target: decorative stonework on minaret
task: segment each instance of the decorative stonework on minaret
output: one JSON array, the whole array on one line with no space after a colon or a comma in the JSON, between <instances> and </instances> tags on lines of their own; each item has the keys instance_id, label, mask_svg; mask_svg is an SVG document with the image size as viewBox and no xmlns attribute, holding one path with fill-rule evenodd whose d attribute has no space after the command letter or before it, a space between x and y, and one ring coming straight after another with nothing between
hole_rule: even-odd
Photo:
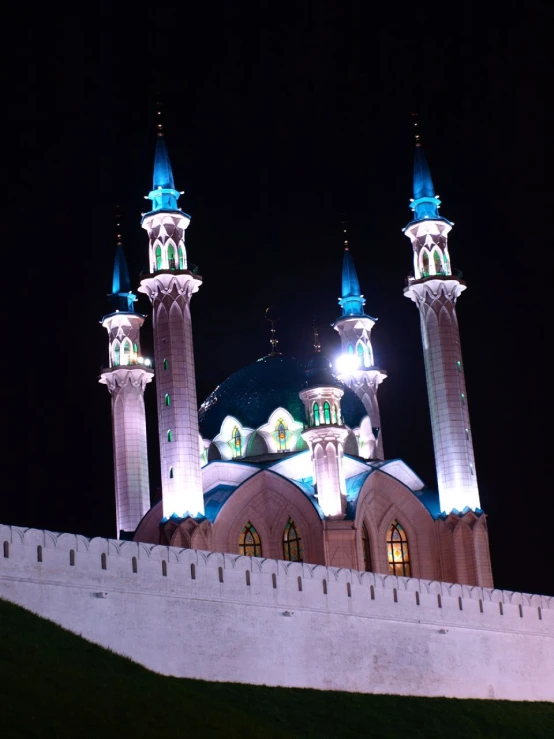
<instances>
[{"instance_id":1,"label":"decorative stonework on minaret","mask_svg":"<svg viewBox=\"0 0 554 739\"><path fill-rule=\"evenodd\" d=\"M337 377L355 392L362 402L369 417L373 436L369 452L369 458L383 460L384 456L379 407L377 397L378 387L387 376L385 372L375 365L374 355L371 343L371 331L377 319L364 314L365 299L361 293L355 266L345 237L345 248L342 275L342 296L339 300L342 310L342 316L333 325L340 335L342 353L337 364Z\"/></svg>"},{"instance_id":2,"label":"decorative stonework on minaret","mask_svg":"<svg viewBox=\"0 0 554 739\"><path fill-rule=\"evenodd\" d=\"M441 509L449 514L452 510L463 511L466 507L475 510L480 508L479 496L458 325L455 305L459 296L467 287L462 280L452 274L447 238L453 224L439 215L440 200L435 194L430 172L417 135L414 169L414 196L410 206L414 213L414 218L403 231L412 241L414 273L403 293L415 302L419 310L438 484Z\"/></svg>"},{"instance_id":3,"label":"decorative stonework on minaret","mask_svg":"<svg viewBox=\"0 0 554 739\"><path fill-rule=\"evenodd\" d=\"M348 431L343 422L341 413L340 402L344 393L331 373L329 361L316 349L316 353L307 371L309 379L307 388L299 393L301 399L304 403L309 427L301 434L310 449L313 465L315 486L317 490L318 502L325 516L331 518L343 518L346 511L346 486L342 462L344 446Z\"/></svg>"},{"instance_id":4,"label":"decorative stonework on minaret","mask_svg":"<svg viewBox=\"0 0 554 739\"><path fill-rule=\"evenodd\" d=\"M153 188L148 197L152 202L152 210L143 216L142 226L148 232L150 274L142 280L139 291L147 294L153 306L154 353L157 372L157 398L163 504L163 516L168 518L175 514L180 518L188 512L193 516L204 513L193 344L190 304L191 297L202 285L202 278L188 268L185 244L185 232L191 217L179 209L177 203L181 193L175 189L172 171L162 131L159 127L155 159Z\"/></svg>"},{"instance_id":5,"label":"decorative stonework on minaret","mask_svg":"<svg viewBox=\"0 0 554 739\"><path fill-rule=\"evenodd\" d=\"M108 330L109 344L109 367L100 374L99 383L106 384L111 395L116 507L116 528L118 538L122 532L134 532L143 516L150 508L150 495L144 398L145 387L153 379L153 370L145 365L140 350L140 329L145 320L144 316L134 312L135 295L131 292L129 275L121 243L118 242L115 261L111 298L112 312L102 319L102 325Z\"/></svg>"}]
</instances>

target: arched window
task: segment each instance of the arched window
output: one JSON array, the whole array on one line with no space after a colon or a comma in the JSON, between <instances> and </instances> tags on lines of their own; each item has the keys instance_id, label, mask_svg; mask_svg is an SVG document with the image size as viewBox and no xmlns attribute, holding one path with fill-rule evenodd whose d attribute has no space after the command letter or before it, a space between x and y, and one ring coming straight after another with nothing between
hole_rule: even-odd
<instances>
[{"instance_id":1,"label":"arched window","mask_svg":"<svg viewBox=\"0 0 554 739\"><path fill-rule=\"evenodd\" d=\"M163 268L162 251L161 246L159 243L156 247L155 255L156 263L156 270L160 270Z\"/></svg>"},{"instance_id":2,"label":"arched window","mask_svg":"<svg viewBox=\"0 0 554 739\"><path fill-rule=\"evenodd\" d=\"M427 250L425 249L422 253L422 257L421 261L422 267L422 276L425 277L429 276L429 254Z\"/></svg>"},{"instance_id":3,"label":"arched window","mask_svg":"<svg viewBox=\"0 0 554 739\"><path fill-rule=\"evenodd\" d=\"M131 363L131 345L130 341L126 340L125 340L123 344L123 364L126 365L130 365Z\"/></svg>"},{"instance_id":4,"label":"arched window","mask_svg":"<svg viewBox=\"0 0 554 739\"><path fill-rule=\"evenodd\" d=\"M232 435L233 441L233 445L234 453L235 457L240 457L242 454L242 440L240 432L238 428L239 427L235 427Z\"/></svg>"},{"instance_id":5,"label":"arched window","mask_svg":"<svg viewBox=\"0 0 554 739\"><path fill-rule=\"evenodd\" d=\"M352 344L349 344L348 347L348 352L351 356L352 355L354 354L354 350Z\"/></svg>"},{"instance_id":6,"label":"arched window","mask_svg":"<svg viewBox=\"0 0 554 739\"><path fill-rule=\"evenodd\" d=\"M114 357L113 361L115 367L120 365L120 345L119 341L116 340L114 343L113 352Z\"/></svg>"},{"instance_id":7,"label":"arched window","mask_svg":"<svg viewBox=\"0 0 554 739\"><path fill-rule=\"evenodd\" d=\"M169 242L167 249L169 269L175 269L176 267L175 254L175 247L173 243Z\"/></svg>"},{"instance_id":8,"label":"arched window","mask_svg":"<svg viewBox=\"0 0 554 739\"><path fill-rule=\"evenodd\" d=\"M363 347L361 343L358 343L357 348L357 353L359 357L361 367L362 366L363 366L365 362L364 361L364 351Z\"/></svg>"},{"instance_id":9,"label":"arched window","mask_svg":"<svg viewBox=\"0 0 554 739\"><path fill-rule=\"evenodd\" d=\"M328 401L325 401L323 408L324 410L324 421L327 425L331 423L330 409L330 405Z\"/></svg>"},{"instance_id":10,"label":"arched window","mask_svg":"<svg viewBox=\"0 0 554 739\"><path fill-rule=\"evenodd\" d=\"M172 479L174 478L174 470L172 466L169 469L169 478Z\"/></svg>"},{"instance_id":11,"label":"arched window","mask_svg":"<svg viewBox=\"0 0 554 739\"><path fill-rule=\"evenodd\" d=\"M168 370L168 361L165 357L163 360L163 366L164 370Z\"/></svg>"},{"instance_id":12,"label":"arched window","mask_svg":"<svg viewBox=\"0 0 554 739\"><path fill-rule=\"evenodd\" d=\"M445 250L443 258L444 262L444 267L445 273L446 275L450 274L450 265L449 261L448 252L446 251Z\"/></svg>"},{"instance_id":13,"label":"arched window","mask_svg":"<svg viewBox=\"0 0 554 739\"><path fill-rule=\"evenodd\" d=\"M313 409L313 413L314 425L319 427L320 423L320 412L318 403L314 403Z\"/></svg>"},{"instance_id":14,"label":"arched window","mask_svg":"<svg viewBox=\"0 0 554 739\"><path fill-rule=\"evenodd\" d=\"M249 522L247 522L240 534L239 539L239 553L243 555L260 557L262 554L261 540L259 535L254 526Z\"/></svg>"},{"instance_id":15,"label":"arched window","mask_svg":"<svg viewBox=\"0 0 554 739\"><path fill-rule=\"evenodd\" d=\"M138 343L136 342L135 341L133 345L134 361L136 362L137 357L139 352Z\"/></svg>"},{"instance_id":16,"label":"arched window","mask_svg":"<svg viewBox=\"0 0 554 739\"><path fill-rule=\"evenodd\" d=\"M277 426L277 438L280 450L286 450L286 428L282 419L279 419Z\"/></svg>"},{"instance_id":17,"label":"arched window","mask_svg":"<svg viewBox=\"0 0 554 739\"><path fill-rule=\"evenodd\" d=\"M186 267L185 266L185 261L184 248L181 244L178 248L179 262L179 269L183 271Z\"/></svg>"},{"instance_id":18,"label":"arched window","mask_svg":"<svg viewBox=\"0 0 554 739\"><path fill-rule=\"evenodd\" d=\"M173 441L173 437L172 432L173 431L169 430L167 432L167 440L168 442L172 442Z\"/></svg>"},{"instance_id":19,"label":"arched window","mask_svg":"<svg viewBox=\"0 0 554 739\"><path fill-rule=\"evenodd\" d=\"M441 254L438 250L434 250L434 258L435 274L439 275L443 274L443 264Z\"/></svg>"},{"instance_id":20,"label":"arched window","mask_svg":"<svg viewBox=\"0 0 554 739\"><path fill-rule=\"evenodd\" d=\"M169 394L167 392L165 395L165 405L169 407L171 404L171 399Z\"/></svg>"},{"instance_id":21,"label":"arched window","mask_svg":"<svg viewBox=\"0 0 554 739\"><path fill-rule=\"evenodd\" d=\"M287 561L296 561L303 562L302 542L300 534L292 518L289 518L284 530L283 539L283 558Z\"/></svg>"},{"instance_id":22,"label":"arched window","mask_svg":"<svg viewBox=\"0 0 554 739\"><path fill-rule=\"evenodd\" d=\"M389 574L410 577L410 563L407 536L402 527L397 520L394 520L391 525L387 534L387 553L389 568Z\"/></svg>"},{"instance_id":23,"label":"arched window","mask_svg":"<svg viewBox=\"0 0 554 739\"><path fill-rule=\"evenodd\" d=\"M331 416L332 422L333 424L337 424L338 422L337 410L335 405L333 405L331 409Z\"/></svg>"},{"instance_id":24,"label":"arched window","mask_svg":"<svg viewBox=\"0 0 554 739\"><path fill-rule=\"evenodd\" d=\"M364 562L364 570L369 572L372 571L371 565L371 561L370 544L369 537L365 521L362 526L361 539L362 537L362 547Z\"/></svg>"}]
</instances>

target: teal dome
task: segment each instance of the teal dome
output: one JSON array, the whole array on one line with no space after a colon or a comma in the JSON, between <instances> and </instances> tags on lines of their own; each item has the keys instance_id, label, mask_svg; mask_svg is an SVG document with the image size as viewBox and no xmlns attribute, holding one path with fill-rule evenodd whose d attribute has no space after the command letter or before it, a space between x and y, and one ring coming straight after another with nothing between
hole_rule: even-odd
<instances>
[{"instance_id":1,"label":"teal dome","mask_svg":"<svg viewBox=\"0 0 554 739\"><path fill-rule=\"evenodd\" d=\"M228 415L235 417L245 427L256 429L265 424L273 411L278 407L283 407L300 423L306 423L304 407L298 393L309 385L305 364L293 358L280 355L271 355L262 358L234 373L217 387L200 406L199 415L200 432L203 438L212 439L220 432L223 421ZM344 391L341 407L344 420L349 427L357 427L366 413L363 405L353 391L335 379L333 384L338 384Z\"/></svg>"}]
</instances>

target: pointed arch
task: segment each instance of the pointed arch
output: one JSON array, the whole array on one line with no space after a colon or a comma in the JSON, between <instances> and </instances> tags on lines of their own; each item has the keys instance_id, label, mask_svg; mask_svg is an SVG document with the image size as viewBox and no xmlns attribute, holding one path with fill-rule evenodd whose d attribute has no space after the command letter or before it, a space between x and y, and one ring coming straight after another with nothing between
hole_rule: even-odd
<instances>
[{"instance_id":1,"label":"pointed arch","mask_svg":"<svg viewBox=\"0 0 554 739\"><path fill-rule=\"evenodd\" d=\"M236 425L232 433L233 445L234 457L242 457L242 439L240 431Z\"/></svg>"},{"instance_id":2,"label":"pointed arch","mask_svg":"<svg viewBox=\"0 0 554 739\"><path fill-rule=\"evenodd\" d=\"M324 418L324 423L328 426L331 422L331 420L330 405L328 401L325 401L324 404L323 408Z\"/></svg>"},{"instance_id":3,"label":"pointed arch","mask_svg":"<svg viewBox=\"0 0 554 739\"><path fill-rule=\"evenodd\" d=\"M125 339L122 346L123 352L122 365L131 365L131 353L132 349L130 339Z\"/></svg>"},{"instance_id":4,"label":"pointed arch","mask_svg":"<svg viewBox=\"0 0 554 739\"><path fill-rule=\"evenodd\" d=\"M394 518L388 530L386 539L389 574L399 576L410 577L411 573L408 540L405 532L398 520Z\"/></svg>"},{"instance_id":5,"label":"pointed arch","mask_svg":"<svg viewBox=\"0 0 554 739\"><path fill-rule=\"evenodd\" d=\"M439 249L433 249L433 259L434 273L437 275L442 275L444 270L443 267L443 262L441 253Z\"/></svg>"},{"instance_id":6,"label":"pointed arch","mask_svg":"<svg viewBox=\"0 0 554 739\"><path fill-rule=\"evenodd\" d=\"M186 268L185 252L183 244L179 244L178 249L178 256L179 270L185 270Z\"/></svg>"},{"instance_id":7,"label":"pointed arch","mask_svg":"<svg viewBox=\"0 0 554 739\"><path fill-rule=\"evenodd\" d=\"M283 534L283 558L287 561L303 562L302 540L299 531L292 518L289 518L285 527Z\"/></svg>"},{"instance_id":8,"label":"pointed arch","mask_svg":"<svg viewBox=\"0 0 554 739\"><path fill-rule=\"evenodd\" d=\"M287 429L282 418L279 418L276 427L276 431L278 444L280 450L285 450L286 448L287 435L286 433Z\"/></svg>"},{"instance_id":9,"label":"pointed arch","mask_svg":"<svg viewBox=\"0 0 554 739\"><path fill-rule=\"evenodd\" d=\"M168 264L169 269L176 270L176 256L175 245L171 240L166 243L167 252Z\"/></svg>"},{"instance_id":10,"label":"pointed arch","mask_svg":"<svg viewBox=\"0 0 554 739\"><path fill-rule=\"evenodd\" d=\"M257 531L250 521L248 521L242 530L239 536L239 551L240 555L262 557L262 550L261 539Z\"/></svg>"},{"instance_id":11,"label":"pointed arch","mask_svg":"<svg viewBox=\"0 0 554 739\"><path fill-rule=\"evenodd\" d=\"M425 248L420 251L420 268L422 277L428 277L430 273L429 256L429 251Z\"/></svg>"},{"instance_id":12,"label":"pointed arch","mask_svg":"<svg viewBox=\"0 0 554 739\"><path fill-rule=\"evenodd\" d=\"M113 366L120 366L120 355L121 349L119 340L115 339L113 343L113 356L112 360Z\"/></svg>"},{"instance_id":13,"label":"pointed arch","mask_svg":"<svg viewBox=\"0 0 554 739\"><path fill-rule=\"evenodd\" d=\"M158 271L163 269L163 256L161 244L158 241L155 246L155 257L154 262L155 270Z\"/></svg>"},{"instance_id":14,"label":"pointed arch","mask_svg":"<svg viewBox=\"0 0 554 739\"><path fill-rule=\"evenodd\" d=\"M319 426L320 424L320 412L319 405L316 401L313 406L313 422L315 426Z\"/></svg>"}]
</instances>

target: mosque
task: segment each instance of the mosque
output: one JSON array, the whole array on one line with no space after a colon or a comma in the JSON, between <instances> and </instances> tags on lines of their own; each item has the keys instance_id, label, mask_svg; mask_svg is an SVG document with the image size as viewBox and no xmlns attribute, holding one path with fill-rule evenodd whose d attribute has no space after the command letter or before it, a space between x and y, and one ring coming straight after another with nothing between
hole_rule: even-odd
<instances>
[{"instance_id":1,"label":"mosque","mask_svg":"<svg viewBox=\"0 0 554 739\"><path fill-rule=\"evenodd\" d=\"M316 338L314 355L305 362L283 355L276 350L232 374L203 401L198 411L190 302L204 281L188 263L184 237L191 218L181 209L163 132L158 128L150 211L142 216L142 226L148 234L149 274L143 275L138 290L151 299L154 342L154 367L141 356L140 330L147 317L138 313L121 243L117 247L109 313L101 320L108 333L109 365L99 377L111 394L117 530L119 538L139 542L276 559L447 582L493 587L486 518L480 505L458 325L455 304L466 285L452 270L447 237L453 224L439 214L440 205L420 142L416 139L413 185L412 218L403 231L412 243L413 273L404 292L419 310L439 493L430 489L404 461L385 457L377 391L387 375L376 363L370 335L376 320L367 313L351 251L345 248L342 275L342 295L334 327L341 339L341 356L333 368L321 351ZM144 391L154 377L157 401L162 500L151 507Z\"/></svg>"}]
</instances>

